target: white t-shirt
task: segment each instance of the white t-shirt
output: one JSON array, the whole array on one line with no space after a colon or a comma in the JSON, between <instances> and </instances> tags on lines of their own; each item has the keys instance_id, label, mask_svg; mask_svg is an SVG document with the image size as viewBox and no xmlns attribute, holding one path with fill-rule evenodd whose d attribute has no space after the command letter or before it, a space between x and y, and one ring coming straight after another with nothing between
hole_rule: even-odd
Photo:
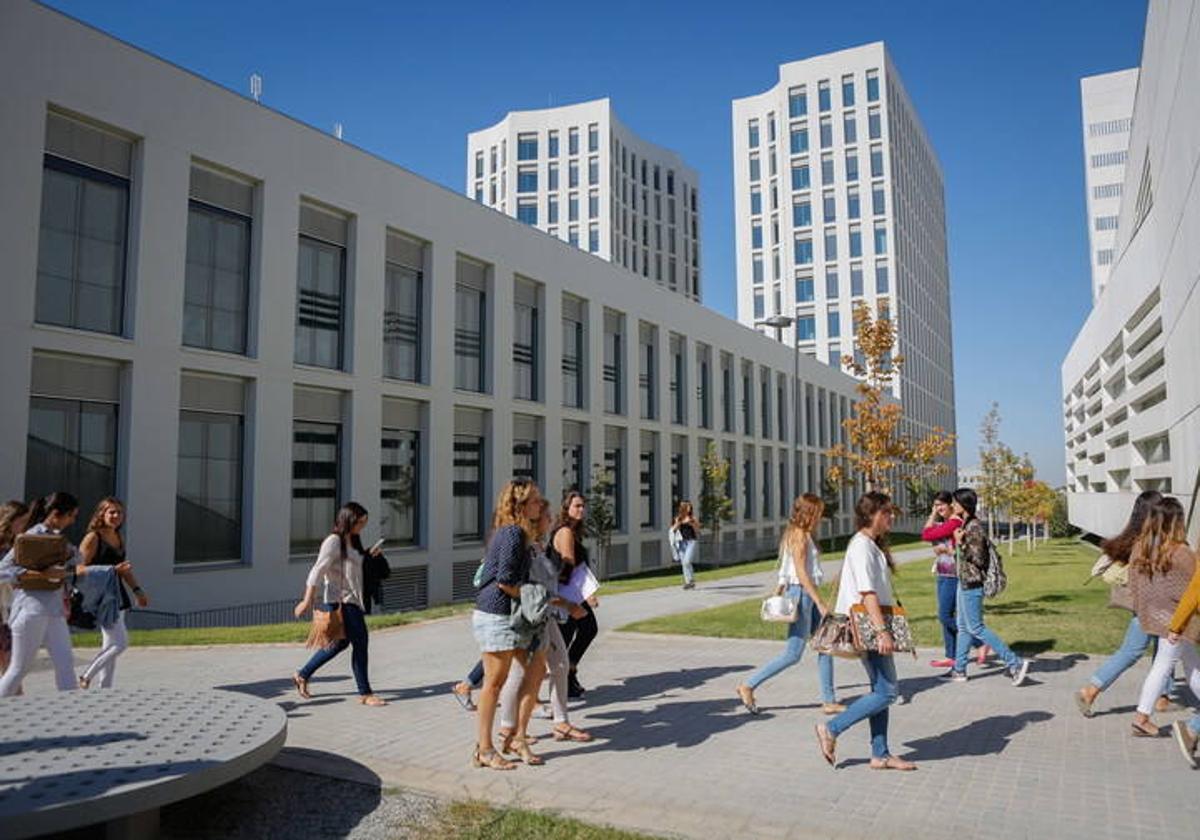
<instances>
[{"instance_id":1,"label":"white t-shirt","mask_svg":"<svg viewBox=\"0 0 1200 840\"><path fill-rule=\"evenodd\" d=\"M781 563L779 571L779 583L789 586L799 585L800 581L796 572L794 559L785 542L781 552ZM810 535L806 550L806 567L810 578L814 584L819 586L823 581L823 574L820 564L820 552Z\"/></svg>"},{"instance_id":2,"label":"white t-shirt","mask_svg":"<svg viewBox=\"0 0 1200 840\"><path fill-rule=\"evenodd\" d=\"M835 613L848 614L853 605L862 602L862 592L873 591L877 596L881 606L892 606L895 602L891 584L891 574L884 554L871 538L859 531L851 540L847 548L842 569Z\"/></svg>"}]
</instances>

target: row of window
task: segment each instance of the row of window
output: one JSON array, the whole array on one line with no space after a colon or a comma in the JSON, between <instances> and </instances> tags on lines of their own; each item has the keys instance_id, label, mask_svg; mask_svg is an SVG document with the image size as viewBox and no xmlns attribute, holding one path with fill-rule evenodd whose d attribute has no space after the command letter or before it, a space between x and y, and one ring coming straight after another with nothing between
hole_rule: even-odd
<instances>
[{"instance_id":1,"label":"row of window","mask_svg":"<svg viewBox=\"0 0 1200 840\"><path fill-rule=\"evenodd\" d=\"M1093 199L1099 199L1121 197L1123 187L1121 182L1112 183L1093 186Z\"/></svg>"},{"instance_id":2,"label":"row of window","mask_svg":"<svg viewBox=\"0 0 1200 840\"><path fill-rule=\"evenodd\" d=\"M1097 122L1088 124L1088 133L1089 137L1097 137L1120 133L1126 133L1130 131L1132 120L1129 116L1124 118Z\"/></svg>"},{"instance_id":3,"label":"row of window","mask_svg":"<svg viewBox=\"0 0 1200 840\"><path fill-rule=\"evenodd\" d=\"M788 102L789 118L805 117L808 113L808 90L805 84L788 89ZM841 77L841 99L843 108L852 107L856 104L856 90L854 74L846 74ZM822 113L832 110L832 86L830 80L824 79L817 82L817 94L818 110ZM875 102L879 100L879 73L877 68L867 69L865 75L867 102Z\"/></svg>"},{"instance_id":4,"label":"row of window","mask_svg":"<svg viewBox=\"0 0 1200 840\"><path fill-rule=\"evenodd\" d=\"M519 162L535 161L539 159L539 134L535 132L521 132L517 139L517 158ZM507 165L506 140L501 139L499 146L494 144L490 147L488 155L490 166L488 171L494 175L500 169ZM548 130L546 134L546 157L554 159L560 156L560 130ZM580 127L572 127L567 130L568 155L574 156L580 154ZM587 126L587 152L592 153L599 152L599 124L592 123ZM484 178L484 150L476 150L474 164L474 173L476 178Z\"/></svg>"},{"instance_id":5,"label":"row of window","mask_svg":"<svg viewBox=\"0 0 1200 840\"><path fill-rule=\"evenodd\" d=\"M790 171L791 191L799 191L813 188L810 165L807 157L791 162ZM844 153L844 180L848 183L858 182L860 178L859 156L856 149L847 149ZM882 178L885 173L883 146L872 146L869 153L869 176L873 178ZM823 186L832 186L835 182L835 160L833 154L822 154L820 161L820 181ZM753 186L762 181L761 163L758 153L752 153L749 159L749 180ZM774 154L768 157L770 165L768 177L774 178L777 173Z\"/></svg>"},{"instance_id":6,"label":"row of window","mask_svg":"<svg viewBox=\"0 0 1200 840\"><path fill-rule=\"evenodd\" d=\"M807 154L810 150L809 123L805 120L791 123L788 129L788 148L791 156ZM846 112L842 118L841 145L853 145L859 141L857 115L853 112ZM834 121L832 117L821 117L818 122L819 147L824 150L835 146ZM882 115L879 107L871 107L867 113L868 135L869 140L880 140L882 136ZM748 145L751 150L759 150L761 139L759 118L753 118L748 121ZM776 129L775 112L770 112L766 118L768 133L767 140L771 147L769 151L770 155L775 155Z\"/></svg>"},{"instance_id":7,"label":"row of window","mask_svg":"<svg viewBox=\"0 0 1200 840\"><path fill-rule=\"evenodd\" d=\"M1090 156L1090 167L1095 168L1122 165L1126 163L1128 154L1127 150L1121 150L1094 154Z\"/></svg>"}]
</instances>

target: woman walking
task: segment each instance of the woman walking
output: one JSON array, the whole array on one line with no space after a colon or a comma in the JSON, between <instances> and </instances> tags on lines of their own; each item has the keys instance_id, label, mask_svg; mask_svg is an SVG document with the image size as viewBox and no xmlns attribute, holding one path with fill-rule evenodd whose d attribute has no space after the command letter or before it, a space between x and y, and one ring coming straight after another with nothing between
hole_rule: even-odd
<instances>
[{"instance_id":1,"label":"woman walking","mask_svg":"<svg viewBox=\"0 0 1200 840\"><path fill-rule=\"evenodd\" d=\"M499 696L515 656L526 654L534 641L532 632L515 630L510 620L513 602L521 599L521 586L529 581L533 547L543 536L541 496L535 483L519 477L506 483L500 492L492 519L492 527L484 562L484 582L480 588L472 618L473 633L482 653L484 678L479 697L477 721L477 742L472 758L474 766L509 771L516 766L495 750L492 733ZM535 703L540 677L529 668L520 687L518 706Z\"/></svg>"},{"instance_id":2,"label":"woman walking","mask_svg":"<svg viewBox=\"0 0 1200 840\"><path fill-rule=\"evenodd\" d=\"M1196 652L1197 638L1193 635L1190 639L1182 635L1194 618L1200 617L1200 562L1171 619L1167 639L1169 643L1177 645L1190 645L1192 652ZM1200 713L1188 721L1178 720L1173 723L1173 732L1177 744L1185 759L1194 770L1200 765L1197 759L1197 748L1200 741ZM1193 693L1197 692L1193 683Z\"/></svg>"},{"instance_id":3,"label":"woman walking","mask_svg":"<svg viewBox=\"0 0 1200 840\"><path fill-rule=\"evenodd\" d=\"M0 507L0 555L5 554L11 549L17 536L25 531L29 518L29 506L18 500L10 500ZM9 624L13 595L13 585L3 581L0 585L0 676L7 669L11 657L12 645L12 632Z\"/></svg>"},{"instance_id":4,"label":"woman walking","mask_svg":"<svg viewBox=\"0 0 1200 840\"><path fill-rule=\"evenodd\" d=\"M1132 613L1121 647L1090 677L1089 683L1075 693L1076 704L1083 716L1093 717L1095 699L1122 674L1138 662L1145 653L1153 638L1142 628L1135 610L1129 586L1125 583L1113 585L1110 597L1110 606L1127 610ZM1104 556L1097 566L1125 568L1127 573L1132 550L1154 506L1164 498L1160 491L1143 491L1135 500L1128 522L1119 534L1100 543ZM1156 710L1164 711L1171 705L1168 696L1171 676L1168 672L1156 703Z\"/></svg>"},{"instance_id":5,"label":"woman walking","mask_svg":"<svg viewBox=\"0 0 1200 840\"><path fill-rule=\"evenodd\" d=\"M819 747L823 757L831 766L836 767L836 740L843 732L865 719L869 719L872 769L910 771L917 769L915 764L891 754L888 742L889 707L898 697L898 683L893 657L895 642L887 628L882 608L896 605L892 587L893 560L886 546L886 537L894 524L895 510L889 495L873 491L865 494L856 502L855 513L857 531L847 546L835 609L839 615L849 615L853 606L862 604L877 634L879 651L867 651L863 660L871 691L857 699L843 712L825 724L817 724L815 728Z\"/></svg>"},{"instance_id":6,"label":"woman walking","mask_svg":"<svg viewBox=\"0 0 1200 840\"><path fill-rule=\"evenodd\" d=\"M823 500L814 494L805 493L794 500L790 517L780 541L777 594L785 594L798 605L797 618L788 625L786 648L777 657L764 665L736 689L743 706L752 714L759 714L754 694L758 686L787 668L799 662L809 639L828 610L821 598L818 588L823 580L819 551L812 535L820 523L824 508ZM833 672L833 657L827 654L818 654L818 667L822 697L822 711L826 714L838 714L847 708L836 701Z\"/></svg>"},{"instance_id":7,"label":"woman walking","mask_svg":"<svg viewBox=\"0 0 1200 840\"><path fill-rule=\"evenodd\" d=\"M64 581L80 561L77 547L66 542L67 558L63 564L51 566L41 571L23 568L15 563L15 548L10 549L0 561L0 582L10 582L15 588L10 619L12 638L11 660L0 681L0 696L12 696L17 693L38 649L45 645L54 667L56 687L60 690L71 690L77 688L69 629L64 616ZM78 500L67 492L56 492L34 502L29 514L30 528L24 533L58 535L73 524L78 514ZM77 573L86 574L86 568L80 568Z\"/></svg>"},{"instance_id":8,"label":"woman walking","mask_svg":"<svg viewBox=\"0 0 1200 840\"><path fill-rule=\"evenodd\" d=\"M551 539L552 545L563 561L564 584L577 567L590 567L588 552L583 540L586 509L586 498L577 492L570 492L565 499ZM578 679L578 666L598 633L598 623L594 613L599 601L594 594L585 598L561 625L560 629L568 649L569 670L568 675L568 695L572 700L584 697L586 690Z\"/></svg>"},{"instance_id":9,"label":"woman walking","mask_svg":"<svg viewBox=\"0 0 1200 840\"><path fill-rule=\"evenodd\" d=\"M1031 661L1015 654L1001 638L984 624L983 615L984 584L994 548L989 541L982 524L976 516L977 498L975 491L969 488L959 488L953 493L952 512L965 523L955 536L958 555L957 571L958 578L956 660L954 667L946 676L956 682L966 682L967 668L972 637L978 638L1001 658L1015 687L1025 683Z\"/></svg>"},{"instance_id":10,"label":"woman walking","mask_svg":"<svg viewBox=\"0 0 1200 840\"><path fill-rule=\"evenodd\" d=\"M684 582L682 589L694 589L694 564L698 549L698 538L701 530L699 522L695 517L692 502L685 500L680 502L676 516L670 528L672 545L682 568Z\"/></svg>"},{"instance_id":11,"label":"woman walking","mask_svg":"<svg viewBox=\"0 0 1200 840\"><path fill-rule=\"evenodd\" d=\"M940 490L936 495L922 533L922 539L932 544L935 556L933 572L936 577L936 591L939 621L941 625L944 645L944 657L930 661L930 666L936 668L951 668L955 665L957 631L956 608L958 584L955 555L954 534L964 523L951 513L952 493ZM978 664L982 666L986 660L987 648L974 638L971 643L980 649Z\"/></svg>"},{"instance_id":12,"label":"woman walking","mask_svg":"<svg viewBox=\"0 0 1200 840\"><path fill-rule=\"evenodd\" d=\"M79 546L82 566L111 567L117 570L120 607L115 623L101 627L101 649L78 679L79 688L87 689L98 676L102 688L112 687L114 678L116 659L128 647L128 636L125 624L125 612L133 607L126 586L131 587L138 606L144 608L149 605L149 600L135 578L130 564L126 559L123 539L120 531L125 519L124 505L117 499L109 496L98 504L89 522L87 532Z\"/></svg>"},{"instance_id":13,"label":"woman walking","mask_svg":"<svg viewBox=\"0 0 1200 840\"><path fill-rule=\"evenodd\" d=\"M363 559L366 554L360 536L368 521L368 511L358 503L352 501L344 504L337 512L332 532L321 544L317 558L308 575L304 595L293 611L297 618L314 609L325 613L340 612L344 635L318 649L304 666L292 676L292 680L300 696L310 700L309 681L315 672L348 647L352 647L351 666L361 704L374 707L386 705L386 701L373 692L368 676L368 631L364 615L363 578ZM320 586L320 602L316 601Z\"/></svg>"},{"instance_id":14,"label":"woman walking","mask_svg":"<svg viewBox=\"0 0 1200 840\"><path fill-rule=\"evenodd\" d=\"M1150 719L1161 692L1164 680L1170 677L1176 662L1182 663L1186 679L1195 695L1200 696L1200 655L1193 644L1172 631L1174 616L1196 571L1196 557L1186 543L1186 515L1180 502L1172 497L1163 497L1153 508L1132 551L1129 569L1129 585L1140 625L1148 634L1160 636L1157 652L1150 670L1143 683L1132 725L1132 734L1141 737L1157 737L1161 731Z\"/></svg>"}]
</instances>

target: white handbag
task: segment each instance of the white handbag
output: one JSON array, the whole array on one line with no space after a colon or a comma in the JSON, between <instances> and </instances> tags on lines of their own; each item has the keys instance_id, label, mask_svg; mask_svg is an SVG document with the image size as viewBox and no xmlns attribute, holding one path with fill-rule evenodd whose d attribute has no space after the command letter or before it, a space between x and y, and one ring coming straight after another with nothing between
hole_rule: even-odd
<instances>
[{"instance_id":1,"label":"white handbag","mask_svg":"<svg viewBox=\"0 0 1200 840\"><path fill-rule=\"evenodd\" d=\"M771 622L790 623L795 622L798 617L798 604L796 600L782 594L780 595L773 595L763 600L760 611L760 616L763 621Z\"/></svg>"}]
</instances>

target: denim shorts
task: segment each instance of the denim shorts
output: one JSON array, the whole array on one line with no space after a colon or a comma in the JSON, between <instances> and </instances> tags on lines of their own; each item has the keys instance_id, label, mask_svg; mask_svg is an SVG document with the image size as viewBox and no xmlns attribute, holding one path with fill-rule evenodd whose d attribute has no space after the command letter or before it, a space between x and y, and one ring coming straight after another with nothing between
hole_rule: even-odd
<instances>
[{"instance_id":1,"label":"denim shorts","mask_svg":"<svg viewBox=\"0 0 1200 840\"><path fill-rule=\"evenodd\" d=\"M529 648L532 641L532 634L520 634L511 627L510 617L475 610L472 615L472 629L481 652L497 652Z\"/></svg>"}]
</instances>

